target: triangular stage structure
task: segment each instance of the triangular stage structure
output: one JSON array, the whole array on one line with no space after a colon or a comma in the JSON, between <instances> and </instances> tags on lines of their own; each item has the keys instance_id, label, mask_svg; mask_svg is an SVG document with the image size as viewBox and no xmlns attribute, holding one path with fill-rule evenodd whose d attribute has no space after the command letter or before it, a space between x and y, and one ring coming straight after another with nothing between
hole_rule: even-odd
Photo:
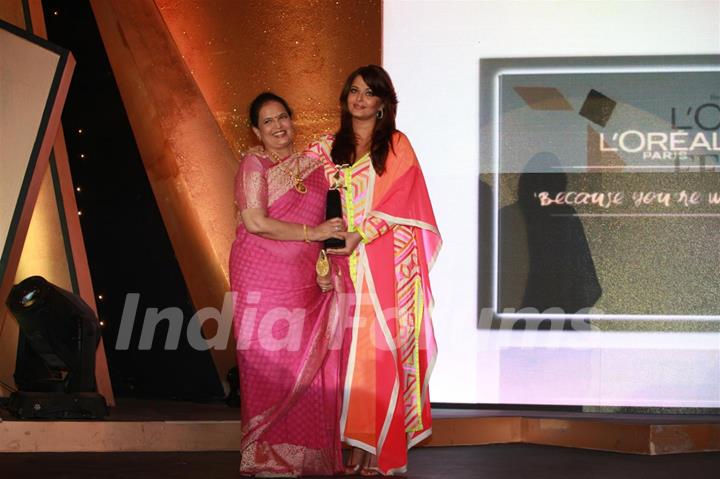
<instances>
[{"instance_id":1,"label":"triangular stage structure","mask_svg":"<svg viewBox=\"0 0 720 479\"><path fill-rule=\"evenodd\" d=\"M0 396L7 396L11 391L6 387L12 385L18 337L18 325L4 304L13 285L29 276L38 275L59 286L78 295L98 314L77 211L74 191L60 119L75 65L73 54L45 40L45 29L40 1L24 2L24 27L0 20L0 69L3 73L0 98L3 109L0 120L0 234L2 249L0 266ZM96 353L96 379L98 392L103 395L110 406L115 404L102 340Z\"/></svg>"}]
</instances>

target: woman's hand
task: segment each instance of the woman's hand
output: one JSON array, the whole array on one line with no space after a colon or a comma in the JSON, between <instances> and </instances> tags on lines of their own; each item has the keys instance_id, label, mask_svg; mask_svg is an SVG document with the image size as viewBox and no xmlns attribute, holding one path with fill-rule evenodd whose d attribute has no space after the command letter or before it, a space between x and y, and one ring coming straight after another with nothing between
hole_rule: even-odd
<instances>
[{"instance_id":1,"label":"woman's hand","mask_svg":"<svg viewBox=\"0 0 720 479\"><path fill-rule=\"evenodd\" d=\"M298 223L281 221L268 216L264 208L246 208L240 212L241 220L245 228L249 233L273 240L290 241L323 241L329 238L334 238L343 239L342 233L345 228L341 218L334 218L326 221L316 226L303 225Z\"/></svg>"},{"instance_id":2,"label":"woman's hand","mask_svg":"<svg viewBox=\"0 0 720 479\"><path fill-rule=\"evenodd\" d=\"M342 239L342 236L344 228L343 222L341 218L332 218L314 227L308 227L308 238L312 241L323 241L329 238L333 238Z\"/></svg>"},{"instance_id":3,"label":"woman's hand","mask_svg":"<svg viewBox=\"0 0 720 479\"><path fill-rule=\"evenodd\" d=\"M327 254L342 255L350 255L355 249L362 239L359 233L355 232L341 232L341 239L345 240L345 248L331 248L327 249Z\"/></svg>"},{"instance_id":4,"label":"woman's hand","mask_svg":"<svg viewBox=\"0 0 720 479\"><path fill-rule=\"evenodd\" d=\"M332 277L331 273L324 276L316 275L316 281L322 292L327 292L333 290Z\"/></svg>"}]
</instances>

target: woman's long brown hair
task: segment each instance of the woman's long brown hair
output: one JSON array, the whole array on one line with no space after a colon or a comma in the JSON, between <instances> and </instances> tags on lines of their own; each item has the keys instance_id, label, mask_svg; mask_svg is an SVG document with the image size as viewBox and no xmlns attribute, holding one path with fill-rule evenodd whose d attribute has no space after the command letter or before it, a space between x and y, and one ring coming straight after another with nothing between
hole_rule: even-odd
<instances>
[{"instance_id":1,"label":"woman's long brown hair","mask_svg":"<svg viewBox=\"0 0 720 479\"><path fill-rule=\"evenodd\" d=\"M383 116L376 121L372 137L370 154L373 167L378 175L382 175L385 170L385 165L393 134L396 130L395 122L397 102L397 96L391 80L388 74L382 67L375 65L368 65L359 68L349 75L344 85L340 96L341 114L341 120L331 152L331 156L335 164L352 164L356 161L355 154L356 139L352 126L352 118L347 105L347 101L352 83L357 76L361 76L375 96L379 97L383 103Z\"/></svg>"}]
</instances>

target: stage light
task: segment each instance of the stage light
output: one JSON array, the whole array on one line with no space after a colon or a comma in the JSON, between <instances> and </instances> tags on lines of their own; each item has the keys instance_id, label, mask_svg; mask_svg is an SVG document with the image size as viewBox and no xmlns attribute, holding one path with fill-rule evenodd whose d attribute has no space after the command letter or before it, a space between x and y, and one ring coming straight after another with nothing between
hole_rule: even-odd
<instances>
[{"instance_id":1,"label":"stage light","mask_svg":"<svg viewBox=\"0 0 720 479\"><path fill-rule=\"evenodd\" d=\"M100 325L94 312L81 298L50 283L40 276L32 276L13 287L6 301L7 306L16 319L20 328L14 378L19 390L10 397L9 408L15 414L24 418L93 418L104 417L107 412L104 398L96 393L95 374L95 354L100 338Z\"/></svg>"}]
</instances>

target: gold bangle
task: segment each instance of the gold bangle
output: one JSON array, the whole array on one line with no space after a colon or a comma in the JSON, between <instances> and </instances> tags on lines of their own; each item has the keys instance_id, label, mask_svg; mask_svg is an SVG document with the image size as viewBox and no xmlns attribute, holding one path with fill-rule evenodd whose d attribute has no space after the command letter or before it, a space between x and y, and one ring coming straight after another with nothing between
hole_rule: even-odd
<instances>
[{"instance_id":1,"label":"gold bangle","mask_svg":"<svg viewBox=\"0 0 720 479\"><path fill-rule=\"evenodd\" d=\"M310 241L308 237L307 225L305 224L303 224L303 228L304 240L306 243L310 243Z\"/></svg>"}]
</instances>

